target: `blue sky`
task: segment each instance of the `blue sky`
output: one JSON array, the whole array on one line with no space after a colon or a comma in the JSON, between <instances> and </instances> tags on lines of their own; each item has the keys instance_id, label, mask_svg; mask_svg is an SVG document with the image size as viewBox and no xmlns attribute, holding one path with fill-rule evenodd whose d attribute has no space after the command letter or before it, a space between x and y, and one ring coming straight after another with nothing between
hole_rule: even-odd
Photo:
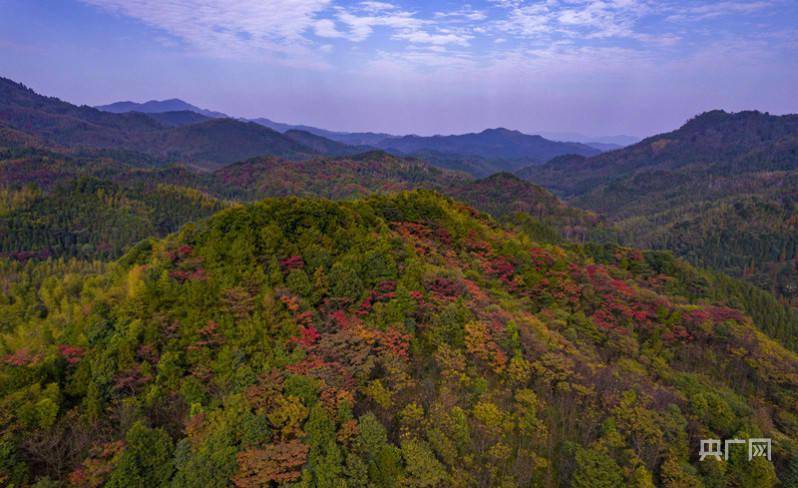
<instances>
[{"instance_id":1,"label":"blue sky","mask_svg":"<svg viewBox=\"0 0 798 488\"><path fill-rule=\"evenodd\" d=\"M468 3L459 2L304 0L52 0L0 0L0 74L24 83L41 92L77 103L98 104L121 100L145 100L178 97L204 107L246 117L264 116L276 120L342 130L370 130L400 133L455 133L501 126L532 132L581 132L590 135L631 134L640 136L675 128L696 113L715 108L731 110L757 109L774 113L798 112L798 2L791 0L718 1L580 0L491 0Z\"/></svg>"}]
</instances>

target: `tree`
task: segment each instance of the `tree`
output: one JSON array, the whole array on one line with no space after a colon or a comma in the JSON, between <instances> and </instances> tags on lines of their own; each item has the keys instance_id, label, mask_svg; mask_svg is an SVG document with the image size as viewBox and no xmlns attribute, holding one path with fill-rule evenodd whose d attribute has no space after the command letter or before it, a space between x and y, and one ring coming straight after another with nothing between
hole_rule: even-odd
<instances>
[{"instance_id":1,"label":"tree","mask_svg":"<svg viewBox=\"0 0 798 488\"><path fill-rule=\"evenodd\" d=\"M425 442L418 440L407 440L402 443L401 451L406 465L403 481L404 486L421 488L442 486L449 477L443 465L439 462L430 448Z\"/></svg>"},{"instance_id":2,"label":"tree","mask_svg":"<svg viewBox=\"0 0 798 488\"><path fill-rule=\"evenodd\" d=\"M272 481L281 484L298 480L302 474L301 469L307 461L309 446L295 439L284 443L268 445L261 449L238 452L237 459L240 468L233 478L234 485L241 488L256 488L272 486Z\"/></svg>"},{"instance_id":3,"label":"tree","mask_svg":"<svg viewBox=\"0 0 798 488\"><path fill-rule=\"evenodd\" d=\"M146 488L165 485L172 475L174 468L172 457L173 445L171 439L163 429L151 429L139 421L132 426L125 436L125 449L112 473L106 486L113 488L137 487Z\"/></svg>"},{"instance_id":4,"label":"tree","mask_svg":"<svg viewBox=\"0 0 798 488\"><path fill-rule=\"evenodd\" d=\"M608 455L604 450L579 448L576 453L575 459L576 465L571 482L571 486L575 488L621 488L626 486L623 475L623 471L613 458Z\"/></svg>"}]
</instances>

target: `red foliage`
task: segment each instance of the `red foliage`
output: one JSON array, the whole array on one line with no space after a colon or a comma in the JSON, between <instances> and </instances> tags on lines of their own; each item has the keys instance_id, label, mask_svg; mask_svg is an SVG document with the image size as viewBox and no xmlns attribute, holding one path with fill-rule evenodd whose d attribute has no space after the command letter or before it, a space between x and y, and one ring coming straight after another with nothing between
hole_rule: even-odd
<instances>
[{"instance_id":1,"label":"red foliage","mask_svg":"<svg viewBox=\"0 0 798 488\"><path fill-rule=\"evenodd\" d=\"M394 292L396 290L397 284L395 280L390 280L380 283L377 287L378 291L382 293Z\"/></svg>"},{"instance_id":2,"label":"red foliage","mask_svg":"<svg viewBox=\"0 0 798 488\"><path fill-rule=\"evenodd\" d=\"M536 270L541 271L550 267L554 264L555 260L554 256L547 250L543 248L534 247L530 249L530 256L532 260L532 263Z\"/></svg>"},{"instance_id":3,"label":"red foliage","mask_svg":"<svg viewBox=\"0 0 798 488\"><path fill-rule=\"evenodd\" d=\"M387 353L401 359L406 360L409 358L409 347L410 335L401 333L396 329L392 327L380 335L379 340L378 351Z\"/></svg>"},{"instance_id":4,"label":"red foliage","mask_svg":"<svg viewBox=\"0 0 798 488\"><path fill-rule=\"evenodd\" d=\"M435 239L445 246L452 246L452 237L448 230L444 228L440 227L435 230L434 235Z\"/></svg>"},{"instance_id":5,"label":"red foliage","mask_svg":"<svg viewBox=\"0 0 798 488\"><path fill-rule=\"evenodd\" d=\"M95 488L100 486L105 482L107 477L113 471L113 458L119 454L124 448L124 441L120 440L116 441L94 446L90 452L90 457L84 460L82 464L69 474L68 478L70 486L85 488Z\"/></svg>"},{"instance_id":6,"label":"red foliage","mask_svg":"<svg viewBox=\"0 0 798 488\"><path fill-rule=\"evenodd\" d=\"M453 280L441 277L438 277L427 284L427 289L438 297L441 298L454 299L462 295L465 290L462 285Z\"/></svg>"},{"instance_id":7,"label":"red foliage","mask_svg":"<svg viewBox=\"0 0 798 488\"><path fill-rule=\"evenodd\" d=\"M320 335L316 328L312 326L305 327L300 325L300 336L292 338L291 341L299 345L305 349L310 349L319 339Z\"/></svg>"},{"instance_id":8,"label":"red foliage","mask_svg":"<svg viewBox=\"0 0 798 488\"><path fill-rule=\"evenodd\" d=\"M206 326L199 330L198 332L201 338L189 346L188 350L196 350L207 347L217 347L225 342L223 337L220 333L220 326L216 321L209 320Z\"/></svg>"},{"instance_id":9,"label":"red foliage","mask_svg":"<svg viewBox=\"0 0 798 488\"><path fill-rule=\"evenodd\" d=\"M684 315L685 321L690 325L698 325L709 321L713 318L708 311L704 309L696 309L688 312Z\"/></svg>"},{"instance_id":10,"label":"red foliage","mask_svg":"<svg viewBox=\"0 0 798 488\"><path fill-rule=\"evenodd\" d=\"M176 249L172 251L168 251L167 254L172 261L177 261L185 258L189 256L193 252L193 248L188 245L181 245Z\"/></svg>"},{"instance_id":11,"label":"red foliage","mask_svg":"<svg viewBox=\"0 0 798 488\"><path fill-rule=\"evenodd\" d=\"M297 298L291 295L287 294L279 295L279 300L286 306L288 310L292 312L296 312L299 308L299 302Z\"/></svg>"},{"instance_id":12,"label":"red foliage","mask_svg":"<svg viewBox=\"0 0 798 488\"><path fill-rule=\"evenodd\" d=\"M170 271L169 276L182 284L187 281L203 281L207 280L207 275L204 268L197 268L192 270L188 270L178 269Z\"/></svg>"},{"instance_id":13,"label":"red foliage","mask_svg":"<svg viewBox=\"0 0 798 488\"><path fill-rule=\"evenodd\" d=\"M726 307L713 306L715 307L709 307L707 310L711 319L712 320L717 323L723 322L730 320L742 323L745 321L745 315L738 310L737 310Z\"/></svg>"},{"instance_id":14,"label":"red foliage","mask_svg":"<svg viewBox=\"0 0 798 488\"><path fill-rule=\"evenodd\" d=\"M329 318L334 327L340 329L345 330L350 328L356 323L356 319L349 317L343 310L337 310L330 313Z\"/></svg>"},{"instance_id":15,"label":"red foliage","mask_svg":"<svg viewBox=\"0 0 798 488\"><path fill-rule=\"evenodd\" d=\"M687 329L680 325L676 325L671 329L665 332L662 337L665 341L672 343L679 342L689 342L693 340L693 337Z\"/></svg>"},{"instance_id":16,"label":"red foliage","mask_svg":"<svg viewBox=\"0 0 798 488\"><path fill-rule=\"evenodd\" d=\"M281 268L285 273L294 269L304 269L305 263L302 257L298 255L294 255L283 259L279 262Z\"/></svg>"},{"instance_id":17,"label":"red foliage","mask_svg":"<svg viewBox=\"0 0 798 488\"><path fill-rule=\"evenodd\" d=\"M59 345L58 348L60 353L69 364L75 364L79 362L85 354L85 349L81 347L77 346L65 345Z\"/></svg>"},{"instance_id":18,"label":"red foliage","mask_svg":"<svg viewBox=\"0 0 798 488\"><path fill-rule=\"evenodd\" d=\"M466 242L466 249L471 253L477 256L481 257L485 257L491 255L494 251L488 242L476 240L476 238L472 236Z\"/></svg>"},{"instance_id":19,"label":"red foliage","mask_svg":"<svg viewBox=\"0 0 798 488\"><path fill-rule=\"evenodd\" d=\"M359 309L356 313L361 316L368 315L372 310L374 303L381 302L385 302L394 299L398 295L392 290L395 290L396 286L395 282L388 281L380 284L377 290L372 290L368 296L361 302Z\"/></svg>"},{"instance_id":20,"label":"red foliage","mask_svg":"<svg viewBox=\"0 0 798 488\"><path fill-rule=\"evenodd\" d=\"M124 371L120 371L115 378L113 390L131 393L135 393L136 390L151 380L149 376L142 374L139 365Z\"/></svg>"},{"instance_id":21,"label":"red foliage","mask_svg":"<svg viewBox=\"0 0 798 488\"><path fill-rule=\"evenodd\" d=\"M312 311L305 311L297 314L294 318L297 324L305 326L312 326L314 318L314 315Z\"/></svg>"},{"instance_id":22,"label":"red foliage","mask_svg":"<svg viewBox=\"0 0 798 488\"><path fill-rule=\"evenodd\" d=\"M484 271L487 275L498 278L513 291L517 288L517 283L513 281L513 277L516 271L516 266L505 257L503 256L499 256L491 259L484 265Z\"/></svg>"},{"instance_id":23,"label":"red foliage","mask_svg":"<svg viewBox=\"0 0 798 488\"><path fill-rule=\"evenodd\" d=\"M301 469L307 461L309 447L298 440L293 440L279 444L269 444L262 449L243 451L238 453L236 457L239 469L233 480L234 486L242 488L249 488L270 486L275 483L280 485L299 480L301 476Z\"/></svg>"},{"instance_id":24,"label":"red foliage","mask_svg":"<svg viewBox=\"0 0 798 488\"><path fill-rule=\"evenodd\" d=\"M16 351L3 357L2 360L7 365L23 367L24 366L34 366L42 357L41 353L33 353L27 349L22 348Z\"/></svg>"}]
</instances>

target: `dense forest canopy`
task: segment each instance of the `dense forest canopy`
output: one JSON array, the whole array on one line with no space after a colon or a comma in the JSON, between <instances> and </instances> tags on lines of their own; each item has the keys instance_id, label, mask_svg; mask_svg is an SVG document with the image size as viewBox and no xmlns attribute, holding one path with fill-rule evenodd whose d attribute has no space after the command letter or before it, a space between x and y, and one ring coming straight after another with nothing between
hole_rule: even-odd
<instances>
[{"instance_id":1,"label":"dense forest canopy","mask_svg":"<svg viewBox=\"0 0 798 488\"><path fill-rule=\"evenodd\" d=\"M798 200L798 115L775 116L753 111L734 113L712 111L695 117L678 130L654 136L630 147L589 158L574 156L555 159L543 166L531 166L518 174L555 191L573 205L598 212L617 224L624 242L639 247L669 249L694 263L742 278L777 295L792 306L798 305L798 272L796 204Z\"/></svg>"},{"instance_id":2,"label":"dense forest canopy","mask_svg":"<svg viewBox=\"0 0 798 488\"><path fill-rule=\"evenodd\" d=\"M563 153L564 146L590 156L596 149L500 130L443 138L397 138L382 134L352 134L339 141L306 127L282 127L281 132L194 108L156 113L107 113L39 95L19 84L0 78L0 487L280 486L303 487L478 486L525 487L751 487L798 486L798 319L796 304L796 118L754 113L704 113L678 130L625 149L587 158ZM699 458L701 439L772 439L772 461L733 450L729 461ZM535 150L559 157L519 175L543 183L587 211L565 203L548 190L502 170L538 160ZM384 138L415 158L365 147Z\"/></svg>"},{"instance_id":3,"label":"dense forest canopy","mask_svg":"<svg viewBox=\"0 0 798 488\"><path fill-rule=\"evenodd\" d=\"M0 461L5 484L66 482L74 486L266 486L651 486L769 486L788 481L796 465L798 357L758 331L750 317L712 299L719 289L691 267L662 253L645 253L612 245L544 244L431 192L412 192L341 203L312 199L284 198L228 208L165 239L144 241L112 265L74 261L4 262L0 310L2 446ZM749 462L741 450L727 462L697 461L697 438L773 437L773 464L760 457Z\"/></svg>"}]
</instances>

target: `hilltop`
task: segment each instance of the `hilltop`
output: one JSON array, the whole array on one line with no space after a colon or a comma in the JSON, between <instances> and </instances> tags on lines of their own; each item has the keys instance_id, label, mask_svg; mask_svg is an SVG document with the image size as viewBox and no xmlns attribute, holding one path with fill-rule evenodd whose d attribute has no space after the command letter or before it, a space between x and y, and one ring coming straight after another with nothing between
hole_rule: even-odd
<instances>
[{"instance_id":1,"label":"hilltop","mask_svg":"<svg viewBox=\"0 0 798 488\"><path fill-rule=\"evenodd\" d=\"M772 486L795 450L798 357L764 336L746 314L714 302L717 290L694 269L665 255L611 246L559 246L537 243L525 234L497 225L466 206L428 192L420 191L340 203L314 199L285 198L235 206L163 240L143 242L114 265L13 265L1 274L13 300L0 300L0 316L8 320L0 332L4 481L17 484L44 479L111 486L258 486L289 483L390 486L594 486L599 479L608 486L700 486ZM697 461L695 438L773 437L774 464L736 452L728 462Z\"/></svg>"},{"instance_id":2,"label":"hilltop","mask_svg":"<svg viewBox=\"0 0 798 488\"><path fill-rule=\"evenodd\" d=\"M0 133L0 146L9 145L21 137L31 138L37 145L55 149L93 149L122 150L140 154L139 159L155 158L158 163L182 162L206 168L212 168L251 157L267 155L274 155L303 159L316 154L314 150L261 125L227 118L192 117L193 111L179 107L183 112L172 111L150 115L141 112L113 113L85 106L78 107L54 98L41 96L25 86L0 77L0 118L11 131Z\"/></svg>"},{"instance_id":3,"label":"hilltop","mask_svg":"<svg viewBox=\"0 0 798 488\"><path fill-rule=\"evenodd\" d=\"M571 156L555 159L545 165L526 168L518 175L555 191L572 205L605 214L618 224L629 243L638 246L671 249L695 263L742 277L797 304L798 235L793 221L798 195L798 115L775 116L753 111L734 113L711 111L693 118L676 131L651 137L627 148L589 158Z\"/></svg>"}]
</instances>

